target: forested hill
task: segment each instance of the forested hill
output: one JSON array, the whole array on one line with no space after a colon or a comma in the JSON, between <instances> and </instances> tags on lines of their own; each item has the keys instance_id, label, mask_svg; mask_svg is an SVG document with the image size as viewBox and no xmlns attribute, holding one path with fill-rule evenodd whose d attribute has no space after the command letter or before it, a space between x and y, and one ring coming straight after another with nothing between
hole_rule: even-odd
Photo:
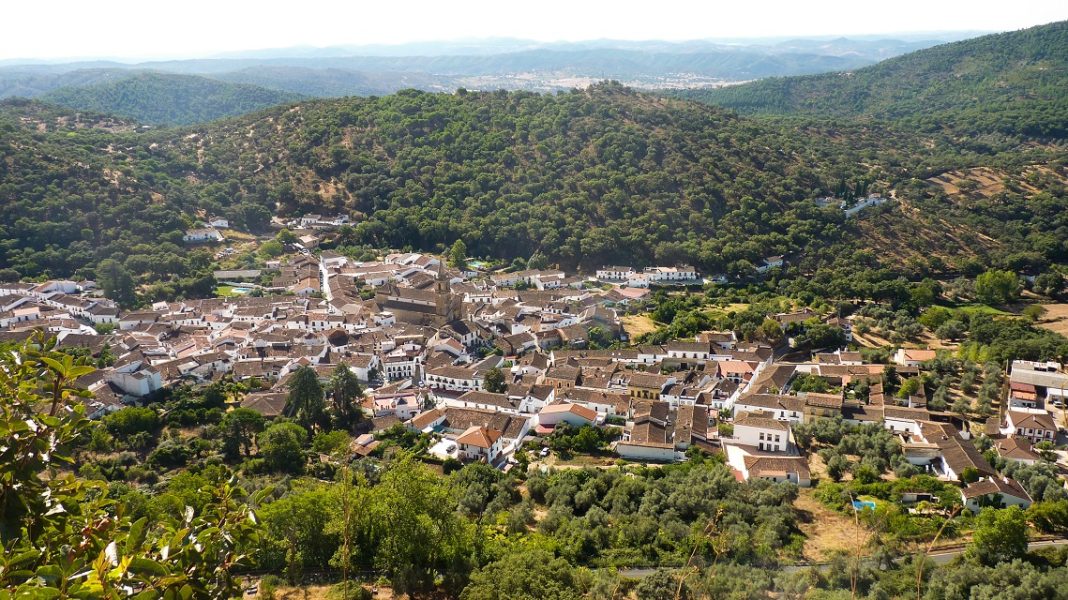
<instances>
[{"instance_id":1,"label":"forested hill","mask_svg":"<svg viewBox=\"0 0 1068 600\"><path fill-rule=\"evenodd\" d=\"M1009 33L991 35L921 50L851 72L767 79L739 86L710 90L689 90L684 96L746 113L801 114L826 116L867 116L889 120L901 120L933 130L945 126L959 133L996 133L1048 138L1068 138L1068 27L1068 20Z\"/></svg>"},{"instance_id":2,"label":"forested hill","mask_svg":"<svg viewBox=\"0 0 1068 600\"><path fill-rule=\"evenodd\" d=\"M152 125L188 125L251 112L272 106L292 102L302 97L296 94L245 84L224 82L197 76L147 72L120 79L83 86L63 87L42 96L42 100L78 110L87 110L116 115Z\"/></svg>"},{"instance_id":3,"label":"forested hill","mask_svg":"<svg viewBox=\"0 0 1068 600\"><path fill-rule=\"evenodd\" d=\"M168 262L155 254L181 248L181 229L190 225L198 212L227 215L238 226L264 227L271 214L347 211L358 221L348 241L353 245L434 250L463 238L473 254L513 258L539 254L559 264L593 266L608 262L695 262L709 270L824 243L840 236L839 216L818 210L809 200L847 181L897 177L896 166L918 151L919 144L860 129L847 135L813 128L774 128L697 104L638 94L616 84L558 95L525 93L435 94L410 91L384 97L311 101L192 128L141 133L100 129L83 114L80 122L38 103L22 101L0 105L0 201L0 231L5 242L2 267L13 267L23 274L68 274L111 255L151 254L158 265ZM885 163L857 163L859 148L871 142L886 145Z\"/></svg>"},{"instance_id":4,"label":"forested hill","mask_svg":"<svg viewBox=\"0 0 1068 600\"><path fill-rule=\"evenodd\" d=\"M462 238L472 255L510 259L535 255L562 266L590 268L605 264L692 263L705 272L747 276L765 256L787 254L808 262L852 256L852 248L877 234L885 238L886 222L906 232L921 214L943 215L943 222L923 225L923 236L907 233L908 238L960 240L957 246L938 250L950 264L964 246L972 256L981 248L969 240L995 240L1020 231L1019 240L992 251L1060 252L1032 242L1035 214L1026 211L1028 195L996 200L1004 218L943 236L945 229L971 220L969 204L955 208L935 199L933 212L909 210L866 232L834 206L819 209L813 199L830 193L886 192L907 182L908 196L922 196L928 185L919 180L952 168L980 165L991 158L969 153L939 134L924 135L862 123L796 123L749 119L715 107L638 93L615 83L557 95L511 92L437 94L407 91L384 97L308 101L187 128L139 131L128 123L30 101L0 102L0 267L6 276L93 276L104 259L122 261L137 280L152 283L179 280L181 290L198 289L212 258L182 244L182 231L205 215L224 215L237 228L264 232L272 215L345 212L355 220L336 243L360 251L403 247L438 252ZM872 260L899 268L895 239L886 239L887 253ZM1012 154L1018 172L1043 158ZM1050 200L1053 208L1063 205L1063 193ZM917 249L920 256L931 254L931 246Z\"/></svg>"},{"instance_id":5,"label":"forested hill","mask_svg":"<svg viewBox=\"0 0 1068 600\"><path fill-rule=\"evenodd\" d=\"M807 201L845 179L876 179L887 175L879 165L856 163L857 147L883 136L864 134L834 137L817 129L770 127L703 105L653 97L611 83L557 96L518 92L439 94L408 91L381 98L306 102L295 107L211 125L195 138L184 135L162 139L154 157L178 179L209 176L226 190L266 189L280 213L355 211L358 220L350 242L375 247L438 249L462 238L473 254L513 258L540 254L559 264L593 266L608 262L694 262L716 270L738 260L755 262L767 255L793 251L838 236L838 230ZM887 161L909 155L911 142L903 140L887 149ZM216 201L225 202L231 194L219 193Z\"/></svg>"}]
</instances>

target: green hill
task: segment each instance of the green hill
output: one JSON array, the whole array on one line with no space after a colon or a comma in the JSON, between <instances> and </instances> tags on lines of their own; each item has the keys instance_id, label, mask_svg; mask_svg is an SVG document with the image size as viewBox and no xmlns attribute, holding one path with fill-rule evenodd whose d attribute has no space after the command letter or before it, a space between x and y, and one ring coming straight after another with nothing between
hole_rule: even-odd
<instances>
[{"instance_id":1,"label":"green hill","mask_svg":"<svg viewBox=\"0 0 1068 600\"><path fill-rule=\"evenodd\" d=\"M1051 163L1055 150L1025 146L995 155L978 153L942 134L920 134L870 123L751 119L707 105L637 93L615 83L554 95L514 92L435 94L408 90L385 97L312 100L185 128L140 132L127 123L27 101L0 103L0 240L0 266L24 275L92 275L101 260L116 257L145 282L194 277L211 260L189 252L180 239L199 214L225 215L234 227L264 231L272 214L346 213L355 223L326 245L360 254L393 247L440 252L461 238L471 254L508 260L536 256L568 268L610 264L692 263L705 272L746 276L768 255L788 254L803 270L851 260L857 248L877 247L863 263L900 269L908 258L939 259L930 269L951 269L967 258L990 263L1025 252L1029 263L1064 260L1068 247L1056 237L1066 214L1062 169L1037 170L1024 167ZM945 199L927 179L951 169L995 167L1001 180L1028 178L1028 187L1006 186L980 198ZM875 225L845 219L837 206L820 208L812 199L836 193L846 197L895 190L901 204L879 208ZM1029 199L1047 190L1041 215Z\"/></svg>"},{"instance_id":2,"label":"green hill","mask_svg":"<svg viewBox=\"0 0 1068 600\"><path fill-rule=\"evenodd\" d=\"M140 73L123 79L83 86L57 89L42 96L42 100L77 110L85 110L116 115L152 125L186 125L239 115L300 99L300 95L244 84L223 82L203 77L160 73Z\"/></svg>"},{"instance_id":3,"label":"green hill","mask_svg":"<svg viewBox=\"0 0 1068 600\"><path fill-rule=\"evenodd\" d=\"M686 97L747 113L831 116L861 116L900 121L931 131L945 126L960 134L996 132L1002 134L1044 138L1068 138L1068 28L1068 20L1014 32L986 36L921 50L854 71L809 76L766 79L743 85L712 90L693 90L682 93Z\"/></svg>"}]
</instances>

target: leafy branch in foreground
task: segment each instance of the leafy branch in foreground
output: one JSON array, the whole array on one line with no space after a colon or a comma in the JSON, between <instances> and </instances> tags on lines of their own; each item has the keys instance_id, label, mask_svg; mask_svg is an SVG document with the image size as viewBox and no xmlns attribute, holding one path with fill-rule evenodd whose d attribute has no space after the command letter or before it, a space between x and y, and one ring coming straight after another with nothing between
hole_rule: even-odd
<instances>
[{"instance_id":1,"label":"leafy branch in foreground","mask_svg":"<svg viewBox=\"0 0 1068 600\"><path fill-rule=\"evenodd\" d=\"M90 424L79 398L88 394L73 387L74 380L93 369L55 351L55 341L37 337L0 357L0 438L6 441L0 449L0 542L5 550L0 558L0 598L25 597L74 598L231 598L241 590L235 569L248 564L246 550L254 547L257 527L253 509L270 490L249 497L232 482L199 491L210 500L199 514L187 506L181 518L150 523L144 518L132 522L121 505L107 497L104 482L80 479L71 472L79 445L88 442Z\"/></svg>"}]
</instances>

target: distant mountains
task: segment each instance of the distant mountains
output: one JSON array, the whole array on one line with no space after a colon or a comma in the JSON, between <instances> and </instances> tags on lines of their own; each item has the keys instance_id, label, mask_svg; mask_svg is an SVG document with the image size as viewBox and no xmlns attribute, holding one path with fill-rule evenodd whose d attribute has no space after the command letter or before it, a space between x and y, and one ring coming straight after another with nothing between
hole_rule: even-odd
<instances>
[{"instance_id":1,"label":"distant mountains","mask_svg":"<svg viewBox=\"0 0 1068 600\"><path fill-rule=\"evenodd\" d=\"M509 39L344 48L298 48L253 51L215 58L128 64L104 61L57 64L29 64L0 66L0 97L40 98L74 108L106 111L152 124L184 124L246 112L303 96L324 97L383 95L408 88L430 91L513 89L536 91L555 91L583 87L600 80L613 79L636 88L657 89L712 86L777 76L800 75L861 68L886 58L939 43L946 37L923 39L803 39L740 43L643 41L639 42L604 40L548 44ZM258 89L227 87L221 84L237 84Z\"/></svg>"},{"instance_id":2,"label":"distant mountains","mask_svg":"<svg viewBox=\"0 0 1068 600\"><path fill-rule=\"evenodd\" d=\"M109 75L103 75L104 81L83 86L59 88L43 95L42 100L70 108L105 113L132 119L144 124L157 125L186 125L239 115L301 99L302 95L239 83L229 83L203 77L153 72L144 72L120 79L111 79Z\"/></svg>"},{"instance_id":3,"label":"distant mountains","mask_svg":"<svg viewBox=\"0 0 1068 600\"><path fill-rule=\"evenodd\" d=\"M1043 137L1068 138L1068 20L1018 31L951 43L900 56L859 70L800 77L772 78L732 87L687 91L678 95L752 114L766 114L865 117L901 122L931 130L948 128L965 133L985 132Z\"/></svg>"}]
</instances>

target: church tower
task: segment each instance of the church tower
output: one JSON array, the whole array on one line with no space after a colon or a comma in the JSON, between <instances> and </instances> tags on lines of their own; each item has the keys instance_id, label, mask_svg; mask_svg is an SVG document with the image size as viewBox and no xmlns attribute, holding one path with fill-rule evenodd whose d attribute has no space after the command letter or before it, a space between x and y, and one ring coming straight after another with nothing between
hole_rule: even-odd
<instances>
[{"instance_id":1,"label":"church tower","mask_svg":"<svg viewBox=\"0 0 1068 600\"><path fill-rule=\"evenodd\" d=\"M435 288L435 309L437 325L440 326L458 319L460 315L458 298L454 297L451 288L450 281L446 273L445 268L444 260L439 262L437 277Z\"/></svg>"}]
</instances>

